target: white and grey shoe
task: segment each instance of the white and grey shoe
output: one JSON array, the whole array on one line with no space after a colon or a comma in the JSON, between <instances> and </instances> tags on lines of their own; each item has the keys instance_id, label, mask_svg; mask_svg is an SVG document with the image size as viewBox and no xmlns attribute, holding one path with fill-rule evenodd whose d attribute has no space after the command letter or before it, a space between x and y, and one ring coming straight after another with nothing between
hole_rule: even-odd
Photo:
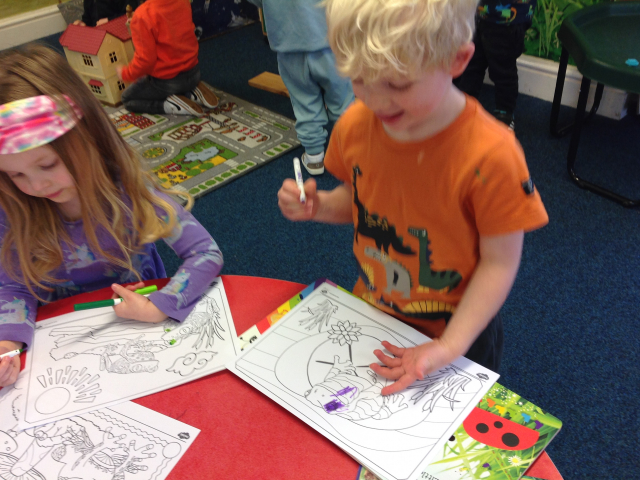
<instances>
[{"instance_id":1,"label":"white and grey shoe","mask_svg":"<svg viewBox=\"0 0 640 480\"><path fill-rule=\"evenodd\" d=\"M310 175L320 175L324 173L324 152L314 155L310 155L304 152L302 156L302 163L303 165Z\"/></svg>"},{"instance_id":2,"label":"white and grey shoe","mask_svg":"<svg viewBox=\"0 0 640 480\"><path fill-rule=\"evenodd\" d=\"M165 100L164 107L165 113L177 115L191 115L197 116L205 114L202 107L193 101L182 95L171 95Z\"/></svg>"},{"instance_id":3,"label":"white and grey shoe","mask_svg":"<svg viewBox=\"0 0 640 480\"><path fill-rule=\"evenodd\" d=\"M209 108L214 108L218 105L219 101L218 97L214 93L211 89L206 86L203 82L199 82L199 83L189 94L190 99L203 106Z\"/></svg>"}]
</instances>

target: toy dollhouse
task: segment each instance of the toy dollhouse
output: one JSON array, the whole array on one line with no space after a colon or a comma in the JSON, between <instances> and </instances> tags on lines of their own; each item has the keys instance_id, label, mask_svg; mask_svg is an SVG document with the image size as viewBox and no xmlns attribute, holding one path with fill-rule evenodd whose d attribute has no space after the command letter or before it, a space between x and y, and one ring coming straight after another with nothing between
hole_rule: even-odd
<instances>
[{"instance_id":1,"label":"toy dollhouse","mask_svg":"<svg viewBox=\"0 0 640 480\"><path fill-rule=\"evenodd\" d=\"M110 106L118 106L121 102L121 94L129 84L117 78L116 66L126 66L133 58L134 50L130 32L126 25L127 17L126 15L96 27L90 27L75 25L69 25L60 38L60 43L64 48L65 55L70 65L81 77L93 93L101 102Z\"/></svg>"}]
</instances>

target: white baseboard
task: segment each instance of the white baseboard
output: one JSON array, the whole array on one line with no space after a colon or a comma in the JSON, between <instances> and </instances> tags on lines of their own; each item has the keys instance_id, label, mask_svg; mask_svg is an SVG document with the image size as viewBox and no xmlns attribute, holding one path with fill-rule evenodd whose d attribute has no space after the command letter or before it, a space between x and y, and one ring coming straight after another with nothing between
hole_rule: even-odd
<instances>
[{"instance_id":1,"label":"white baseboard","mask_svg":"<svg viewBox=\"0 0 640 480\"><path fill-rule=\"evenodd\" d=\"M67 25L57 6L53 6L47 7L0 20L0 50L13 47L19 45L50 35L64 31Z\"/></svg>"},{"instance_id":2,"label":"white baseboard","mask_svg":"<svg viewBox=\"0 0 640 480\"><path fill-rule=\"evenodd\" d=\"M525 94L548 101L553 101L559 64L551 60L524 55L518 59L519 92ZM627 114L626 107L627 93L614 88L605 87L600 105L597 114L614 119L621 119ZM577 104L582 76L575 66L569 65L566 73L562 99L562 104L575 108ZM593 102L596 84L592 81L588 103L588 109Z\"/></svg>"},{"instance_id":3,"label":"white baseboard","mask_svg":"<svg viewBox=\"0 0 640 480\"><path fill-rule=\"evenodd\" d=\"M56 5L0 20L0 50L32 41L50 35L64 31L66 24ZM521 93L552 102L554 96L558 65L555 61L524 55L518 59L519 89ZM626 115L626 106L627 93L613 88L605 87L598 114L615 119L620 119ZM575 107L578 99L580 84L582 77L575 66L568 65L565 81L562 104ZM592 83L588 107L592 104L595 88ZM485 82L491 84L487 74Z\"/></svg>"}]
</instances>

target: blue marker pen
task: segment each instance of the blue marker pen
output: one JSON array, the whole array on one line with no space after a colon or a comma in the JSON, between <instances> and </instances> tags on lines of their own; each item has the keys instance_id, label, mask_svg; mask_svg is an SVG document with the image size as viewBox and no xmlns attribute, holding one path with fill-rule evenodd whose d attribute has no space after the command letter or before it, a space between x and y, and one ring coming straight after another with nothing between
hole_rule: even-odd
<instances>
[{"instance_id":1,"label":"blue marker pen","mask_svg":"<svg viewBox=\"0 0 640 480\"><path fill-rule=\"evenodd\" d=\"M297 185L300 190L300 201L303 205L306 201L306 197L304 187L299 157L295 157L293 160L294 168L295 178Z\"/></svg>"}]
</instances>

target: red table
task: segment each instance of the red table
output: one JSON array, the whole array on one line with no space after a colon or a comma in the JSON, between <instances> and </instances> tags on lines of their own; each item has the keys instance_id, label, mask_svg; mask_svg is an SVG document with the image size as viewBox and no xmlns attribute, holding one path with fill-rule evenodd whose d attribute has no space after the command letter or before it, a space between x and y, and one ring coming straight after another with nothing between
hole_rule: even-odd
<instances>
[{"instance_id":1,"label":"red table","mask_svg":"<svg viewBox=\"0 0 640 480\"><path fill-rule=\"evenodd\" d=\"M355 480L360 465L332 443L284 409L230 372L223 371L183 385L135 400L139 404L200 429L201 433L170 474L169 480L196 479L236 480L255 479L281 480L285 479L308 480ZM223 281L237 333L242 333L303 289L305 285L286 281L255 277L222 275ZM110 298L110 288L59 301L42 307L38 310L38 320L72 311L74 303ZM549 458L544 453L526 474L552 480L561 479ZM144 282L162 287L168 279Z\"/></svg>"}]
</instances>

